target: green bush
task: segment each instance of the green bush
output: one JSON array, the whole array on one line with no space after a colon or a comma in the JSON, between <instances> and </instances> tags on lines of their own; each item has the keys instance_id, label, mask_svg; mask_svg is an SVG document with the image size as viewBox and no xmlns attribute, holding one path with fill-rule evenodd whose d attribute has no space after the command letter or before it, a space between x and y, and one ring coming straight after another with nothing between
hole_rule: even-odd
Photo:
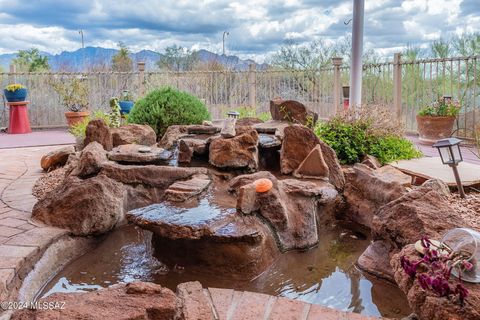
<instances>
[{"instance_id":1,"label":"green bush","mask_svg":"<svg viewBox=\"0 0 480 320\"><path fill-rule=\"evenodd\" d=\"M378 107L373 107L357 109L356 113L344 114L334 117L330 121L318 124L315 128L315 132L319 138L332 147L336 152L339 159L342 164L352 164L361 161L364 156L368 154L376 157L383 164L404 159L410 159L422 156L421 152L417 150L413 143L403 137L403 131L400 124L395 122L385 108Z\"/></svg>"},{"instance_id":2,"label":"green bush","mask_svg":"<svg viewBox=\"0 0 480 320\"><path fill-rule=\"evenodd\" d=\"M88 124L91 120L102 119L103 119L108 126L110 126L110 115L104 112L100 111L95 111L92 115L87 117L81 122L74 125L69 129L70 133L77 137L81 138L85 138L86 129Z\"/></svg>"},{"instance_id":3,"label":"green bush","mask_svg":"<svg viewBox=\"0 0 480 320\"><path fill-rule=\"evenodd\" d=\"M417 158L422 156L422 153L414 146L412 142L402 137L392 136L386 136L384 137L378 137L370 141L369 146L367 153L374 156L383 164L389 163L400 160L407 159Z\"/></svg>"},{"instance_id":4,"label":"green bush","mask_svg":"<svg viewBox=\"0 0 480 320\"><path fill-rule=\"evenodd\" d=\"M143 98L138 100L131 111L127 120L130 123L150 125L155 131L159 137L163 135L168 127L172 125L180 125L199 124L204 120L210 119L210 115L205 105L197 98L185 92L182 92L172 88L167 87L154 90L149 93Z\"/></svg>"}]
</instances>

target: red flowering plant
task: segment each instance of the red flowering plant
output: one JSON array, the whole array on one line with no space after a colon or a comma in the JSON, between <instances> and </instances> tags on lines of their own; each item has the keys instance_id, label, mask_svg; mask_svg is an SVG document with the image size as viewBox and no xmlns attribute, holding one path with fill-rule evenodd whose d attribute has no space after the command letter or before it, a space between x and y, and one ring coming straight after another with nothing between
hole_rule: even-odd
<instances>
[{"instance_id":1,"label":"red flowering plant","mask_svg":"<svg viewBox=\"0 0 480 320\"><path fill-rule=\"evenodd\" d=\"M469 254L465 252L455 252L443 243L439 246L435 245L426 237L422 237L421 242L424 254L422 259L415 261L410 261L405 255L400 258L401 265L404 271L412 278L416 278L420 286L425 290L429 290L441 297L446 297L458 302L463 306L465 300L469 293L462 283L461 272L459 272L458 282L454 285L449 282L453 267L466 272L473 270L474 265L468 261Z\"/></svg>"}]
</instances>

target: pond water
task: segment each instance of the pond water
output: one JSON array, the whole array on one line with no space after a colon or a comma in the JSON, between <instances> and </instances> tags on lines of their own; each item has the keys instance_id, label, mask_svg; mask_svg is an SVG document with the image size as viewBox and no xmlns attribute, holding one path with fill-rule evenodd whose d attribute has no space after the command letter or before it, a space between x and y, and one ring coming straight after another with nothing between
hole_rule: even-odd
<instances>
[{"instance_id":1,"label":"pond water","mask_svg":"<svg viewBox=\"0 0 480 320\"><path fill-rule=\"evenodd\" d=\"M320 244L316 247L304 252L289 252L281 255L270 268L255 278L240 281L221 274L213 275L200 268L193 269L175 265L165 265L162 261L162 250L152 250L151 242L152 234L132 225L121 227L111 233L93 250L70 263L43 288L38 297L44 297L57 292L66 292L89 291L119 283L137 280L151 281L174 290L179 283L197 280L205 287L233 288L239 290L251 291L286 297L367 315L400 318L411 313L405 295L394 285L386 281L376 279L362 272L355 267L355 261L370 243L369 231L348 223L338 222L333 225L324 228L319 232Z\"/></svg>"}]
</instances>

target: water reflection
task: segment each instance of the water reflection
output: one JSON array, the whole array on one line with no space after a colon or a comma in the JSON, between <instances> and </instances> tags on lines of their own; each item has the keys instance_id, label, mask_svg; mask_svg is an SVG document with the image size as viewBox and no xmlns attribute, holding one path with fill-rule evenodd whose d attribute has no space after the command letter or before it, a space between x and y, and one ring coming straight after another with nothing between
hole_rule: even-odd
<instances>
[{"instance_id":1,"label":"water reflection","mask_svg":"<svg viewBox=\"0 0 480 320\"><path fill-rule=\"evenodd\" d=\"M354 264L358 256L368 245L369 239L359 239L356 234L341 224L328 230L323 230L320 234L320 245L306 252L291 252L281 255L269 269L255 279L244 281L234 280L227 275L209 274L205 270L188 268L184 270L174 266L167 266L152 257L151 234L136 227L128 226L114 231L94 250L72 262L47 285L42 295L47 295L57 292L90 291L117 283L137 280L152 281L174 290L179 282L199 280L205 287L220 287L259 292L296 299L335 308L341 310L355 312L373 316L402 317L411 313L404 295L396 286L365 275L355 268Z\"/></svg>"}]
</instances>

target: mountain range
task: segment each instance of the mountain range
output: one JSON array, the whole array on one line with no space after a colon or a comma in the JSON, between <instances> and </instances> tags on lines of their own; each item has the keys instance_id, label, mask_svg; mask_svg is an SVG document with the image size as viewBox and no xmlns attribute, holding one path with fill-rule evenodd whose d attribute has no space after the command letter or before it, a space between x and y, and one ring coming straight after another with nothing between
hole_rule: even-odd
<instances>
[{"instance_id":1,"label":"mountain range","mask_svg":"<svg viewBox=\"0 0 480 320\"><path fill-rule=\"evenodd\" d=\"M112 57L119 51L116 49L105 48L99 47L87 47L73 51L64 51L58 54L52 54L45 52L40 53L48 57L48 61L52 71L72 71L72 72L84 70L84 66L107 66L111 65ZM258 64L251 60L244 60L234 55L220 55L203 49L198 51L199 61L206 63L214 61L234 70L248 70L250 64L255 63L258 70L267 68L267 64ZM142 50L130 55L135 65L141 61L145 62L146 70L157 70L156 62L162 57L162 54L151 50ZM8 70L12 60L16 57L16 53L0 54L0 65L4 70Z\"/></svg>"}]
</instances>

